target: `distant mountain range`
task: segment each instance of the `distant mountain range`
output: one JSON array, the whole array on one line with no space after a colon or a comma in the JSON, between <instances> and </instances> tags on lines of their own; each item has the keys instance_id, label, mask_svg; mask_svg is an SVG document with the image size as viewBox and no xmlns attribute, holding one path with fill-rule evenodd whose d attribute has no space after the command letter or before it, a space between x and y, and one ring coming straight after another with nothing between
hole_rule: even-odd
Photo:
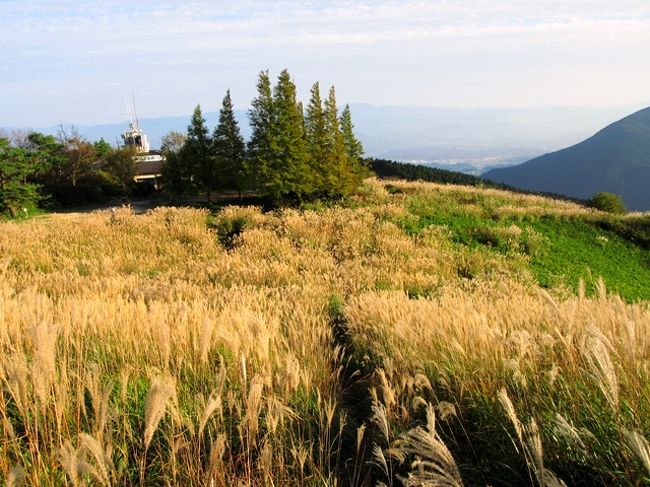
<instances>
[{"instance_id":1,"label":"distant mountain range","mask_svg":"<svg viewBox=\"0 0 650 487\"><path fill-rule=\"evenodd\" d=\"M587 139L573 146L537 157L518 166L490 170L482 176L487 179L525 189L558 193L580 198L588 198L600 191L606 191L620 195L629 210L650 210L650 107L632 114L606 127Z\"/></svg>"},{"instance_id":2,"label":"distant mountain range","mask_svg":"<svg viewBox=\"0 0 650 487\"><path fill-rule=\"evenodd\" d=\"M575 143L609 122L639 108L638 106L622 106L603 108L571 107L487 108L445 108L406 106L376 106L365 104L352 104L351 109L358 136L363 141L367 156L415 163L474 174L479 174L491 168L521 163L541 154ZM172 130L184 132L190 120L189 115L140 119L140 125L148 136L152 147L159 146L161 136ZM80 133L92 141L102 138L114 144L126 127L126 122L98 125L75 125ZM246 110L237 110L236 115L245 137L250 135ZM204 114L210 129L216 125L219 112L208 112ZM57 127L34 128L46 133L56 133Z\"/></svg>"}]
</instances>

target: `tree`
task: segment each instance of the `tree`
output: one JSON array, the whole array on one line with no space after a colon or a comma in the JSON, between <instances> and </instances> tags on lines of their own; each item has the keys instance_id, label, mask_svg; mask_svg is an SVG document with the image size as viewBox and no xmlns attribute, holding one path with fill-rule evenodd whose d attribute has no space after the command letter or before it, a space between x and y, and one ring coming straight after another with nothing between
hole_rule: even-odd
<instances>
[{"instance_id":1,"label":"tree","mask_svg":"<svg viewBox=\"0 0 650 487\"><path fill-rule=\"evenodd\" d=\"M357 139L354 133L354 124L352 123L350 107L347 103L341 115L340 122L341 131L342 133L347 155L349 159L355 162L361 161L363 156L364 151L362 143Z\"/></svg>"},{"instance_id":2,"label":"tree","mask_svg":"<svg viewBox=\"0 0 650 487\"><path fill-rule=\"evenodd\" d=\"M113 150L110 144L102 137L97 141L92 144L95 150L96 154L98 158L106 158Z\"/></svg>"},{"instance_id":3,"label":"tree","mask_svg":"<svg viewBox=\"0 0 650 487\"><path fill-rule=\"evenodd\" d=\"M327 134L327 156L326 169L332 176L332 182L328 189L329 196L337 197L349 194L356 185L350 168L348 162L344 140L340 128L338 112L336 101L335 87L331 86L325 105L325 126Z\"/></svg>"},{"instance_id":4,"label":"tree","mask_svg":"<svg viewBox=\"0 0 650 487\"><path fill-rule=\"evenodd\" d=\"M283 70L279 76L273 94L273 102L276 118L276 130L273 148L273 156L272 169L275 174L273 180L274 184L269 195L276 201L288 198L295 198L302 199L311 195L314 190L313 175L310 171L308 146L305 138L302 108L296 98L296 87L287 70Z\"/></svg>"},{"instance_id":5,"label":"tree","mask_svg":"<svg viewBox=\"0 0 650 487\"><path fill-rule=\"evenodd\" d=\"M252 132L248 144L248 157L251 174L262 194L269 194L279 183L275 181L276 174L273 170L273 166L276 126L276 115L270 79L267 71L262 71L259 75L257 85L258 96L252 102L252 107L248 114Z\"/></svg>"},{"instance_id":6,"label":"tree","mask_svg":"<svg viewBox=\"0 0 650 487\"><path fill-rule=\"evenodd\" d=\"M357 186L365 177L369 176L369 169L363 165L363 155L364 151L362 143L356 137L354 133L354 125L352 122L350 107L346 104L340 118L340 126L342 134L349 166L355 178Z\"/></svg>"},{"instance_id":7,"label":"tree","mask_svg":"<svg viewBox=\"0 0 650 487\"><path fill-rule=\"evenodd\" d=\"M237 189L240 201L242 192L247 182L246 146L234 114L230 90L228 90L223 100L218 123L213 134L213 153L222 178L221 186L225 188L232 188Z\"/></svg>"},{"instance_id":8,"label":"tree","mask_svg":"<svg viewBox=\"0 0 650 487\"><path fill-rule=\"evenodd\" d=\"M161 139L161 151L166 155L172 152L178 154L183 147L187 138L186 135L179 132L174 131L170 131L165 135Z\"/></svg>"},{"instance_id":9,"label":"tree","mask_svg":"<svg viewBox=\"0 0 650 487\"><path fill-rule=\"evenodd\" d=\"M628 212L620 196L618 195L606 192L597 192L589 202L590 206L602 211L615 214L624 214Z\"/></svg>"},{"instance_id":10,"label":"tree","mask_svg":"<svg viewBox=\"0 0 650 487\"><path fill-rule=\"evenodd\" d=\"M26 130L20 129L13 129L10 134L5 133L0 135L2 137L6 138L9 142L12 147L21 148L25 149L30 147L29 137L32 132Z\"/></svg>"},{"instance_id":11,"label":"tree","mask_svg":"<svg viewBox=\"0 0 650 487\"><path fill-rule=\"evenodd\" d=\"M315 191L323 196L334 183L334 175L328 170L327 165L328 156L327 155L328 139L326 125L325 115L320 94L320 87L318 81L312 86L310 102L307 107L305 118L305 135L308 145L310 153L310 161L314 174L314 180Z\"/></svg>"},{"instance_id":12,"label":"tree","mask_svg":"<svg viewBox=\"0 0 650 487\"><path fill-rule=\"evenodd\" d=\"M43 179L42 183L51 186L52 180L52 168L65 165L65 156L62 144L57 141L55 137L51 135L47 135L37 132L30 132L27 137L28 143L27 148L40 162L37 177Z\"/></svg>"},{"instance_id":13,"label":"tree","mask_svg":"<svg viewBox=\"0 0 650 487\"><path fill-rule=\"evenodd\" d=\"M178 197L182 202L183 196L194 191L192 169L183 158L182 154L186 139L186 135L179 132L172 131L161 138L161 149L165 157L165 161L162 166L161 171L161 176L164 190L172 195L173 198Z\"/></svg>"},{"instance_id":14,"label":"tree","mask_svg":"<svg viewBox=\"0 0 650 487\"><path fill-rule=\"evenodd\" d=\"M201 190L206 192L208 203L210 199L212 189L218 186L218 179L219 177L215 160L211 155L211 142L205 120L202 115L200 104L195 109L190 123L188 127L188 132L186 141L179 155L185 165L187 165L194 177L194 184Z\"/></svg>"},{"instance_id":15,"label":"tree","mask_svg":"<svg viewBox=\"0 0 650 487\"><path fill-rule=\"evenodd\" d=\"M134 186L134 180L137 164L134 158L136 154L134 147L126 147L115 150L113 150L106 156L106 163L104 166L104 171L109 174L118 187L121 194L129 194Z\"/></svg>"},{"instance_id":16,"label":"tree","mask_svg":"<svg viewBox=\"0 0 650 487\"><path fill-rule=\"evenodd\" d=\"M63 158L57 158L51 168L56 182L58 186L69 186L76 187L78 182L85 176L92 172L93 164L97 159L97 155L94 146L89 142L81 137L74 126L68 131L62 126L60 126L58 135L59 141L63 148Z\"/></svg>"},{"instance_id":17,"label":"tree","mask_svg":"<svg viewBox=\"0 0 650 487\"><path fill-rule=\"evenodd\" d=\"M29 182L28 178L36 173L39 167L38 157L29 154L27 150L21 147L13 147L6 138L0 138L0 212L7 213L11 216L16 216L22 208L32 208L36 206L40 198L39 185Z\"/></svg>"},{"instance_id":18,"label":"tree","mask_svg":"<svg viewBox=\"0 0 650 487\"><path fill-rule=\"evenodd\" d=\"M166 159L161 169L161 178L164 185L164 190L172 195L175 200L177 196L181 202L184 196L191 193L196 190L193 180L191 167L187 163L186 159L183 156L183 151L178 152L167 152Z\"/></svg>"}]
</instances>

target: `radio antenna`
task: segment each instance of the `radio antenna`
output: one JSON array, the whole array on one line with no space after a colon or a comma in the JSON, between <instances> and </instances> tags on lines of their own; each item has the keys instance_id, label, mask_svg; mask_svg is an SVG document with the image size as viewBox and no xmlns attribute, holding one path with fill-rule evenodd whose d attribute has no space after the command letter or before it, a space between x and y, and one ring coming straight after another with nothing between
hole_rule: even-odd
<instances>
[{"instance_id":1,"label":"radio antenna","mask_svg":"<svg viewBox=\"0 0 650 487\"><path fill-rule=\"evenodd\" d=\"M135 126L138 131L139 129L139 120L138 120L136 107L134 94L132 94L133 112L133 113L135 120Z\"/></svg>"},{"instance_id":2,"label":"radio antenna","mask_svg":"<svg viewBox=\"0 0 650 487\"><path fill-rule=\"evenodd\" d=\"M130 122L130 112L128 98L125 97L124 102L124 111L123 113L124 119L127 123Z\"/></svg>"}]
</instances>

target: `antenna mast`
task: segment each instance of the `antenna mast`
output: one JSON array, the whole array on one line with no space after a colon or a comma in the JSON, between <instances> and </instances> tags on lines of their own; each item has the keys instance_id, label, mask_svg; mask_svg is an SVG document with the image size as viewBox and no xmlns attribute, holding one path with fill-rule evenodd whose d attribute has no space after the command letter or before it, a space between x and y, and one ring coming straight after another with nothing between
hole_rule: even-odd
<instances>
[{"instance_id":1,"label":"antenna mast","mask_svg":"<svg viewBox=\"0 0 650 487\"><path fill-rule=\"evenodd\" d=\"M133 113L135 118L135 128L138 130L140 130L139 125L139 120L138 120L136 107L134 94L132 94L133 109Z\"/></svg>"},{"instance_id":2,"label":"antenna mast","mask_svg":"<svg viewBox=\"0 0 650 487\"><path fill-rule=\"evenodd\" d=\"M128 97L125 97L125 110L124 115L126 119L127 122L131 125L133 125L133 119L131 105Z\"/></svg>"}]
</instances>

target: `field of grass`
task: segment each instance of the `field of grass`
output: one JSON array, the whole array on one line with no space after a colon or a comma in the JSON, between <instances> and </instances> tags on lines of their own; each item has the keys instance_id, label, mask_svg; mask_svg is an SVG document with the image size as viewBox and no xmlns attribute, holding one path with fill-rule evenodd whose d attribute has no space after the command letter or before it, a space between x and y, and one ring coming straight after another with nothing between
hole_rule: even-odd
<instances>
[{"instance_id":1,"label":"field of grass","mask_svg":"<svg viewBox=\"0 0 650 487\"><path fill-rule=\"evenodd\" d=\"M650 426L649 251L636 236L641 216L611 217L570 203L479 188L370 180L345 205L264 211L254 207L227 207L214 215L200 209L160 208L138 216L126 209L82 215L54 215L0 224L0 475L7 485L464 485L638 485L650 482Z\"/></svg>"}]
</instances>

